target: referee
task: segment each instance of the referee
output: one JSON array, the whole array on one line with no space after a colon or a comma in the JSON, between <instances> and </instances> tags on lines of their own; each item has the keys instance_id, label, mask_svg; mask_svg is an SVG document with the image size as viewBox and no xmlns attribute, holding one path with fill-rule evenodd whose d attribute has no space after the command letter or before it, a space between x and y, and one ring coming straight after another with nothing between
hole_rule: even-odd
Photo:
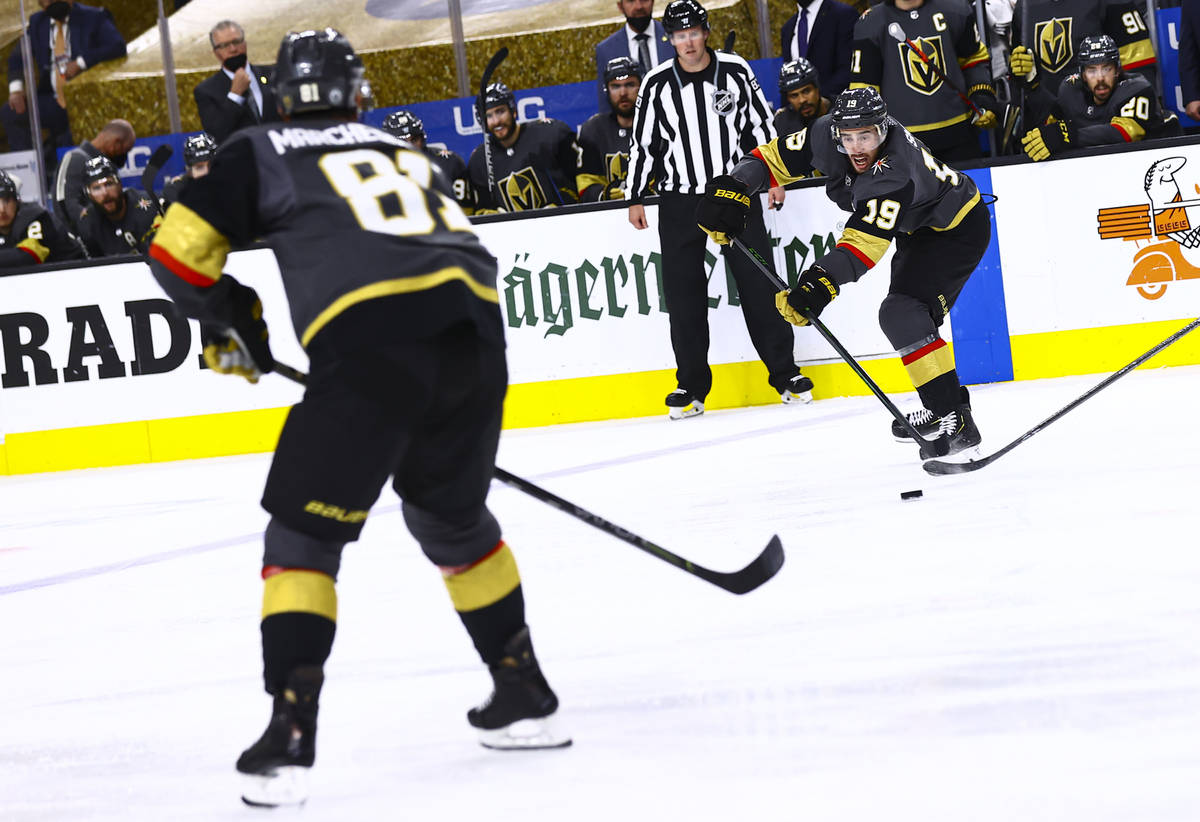
<instances>
[{"instance_id":1,"label":"referee","mask_svg":"<svg viewBox=\"0 0 1200 822\"><path fill-rule=\"evenodd\" d=\"M704 263L706 235L697 225L696 210L708 181L729 171L744 154L775 136L771 110L746 61L735 55L715 52L707 46L709 31L707 11L695 0L674 0L666 8L662 22L677 56L660 64L645 77L637 98L627 182L630 223L639 230L649 227L642 202L658 166L659 228L664 293L669 317L671 340L677 366L677 388L665 398L672 420L702 414L713 376L707 360L709 343L707 278ZM769 381L784 403L810 402L813 383L799 372L793 358L792 327L782 321L774 306L774 288L742 254L725 245L722 251L735 280L745 321L754 347L769 371ZM759 204L755 198L742 240L770 260L770 245ZM771 204L784 201L781 187L770 191Z\"/></svg>"}]
</instances>

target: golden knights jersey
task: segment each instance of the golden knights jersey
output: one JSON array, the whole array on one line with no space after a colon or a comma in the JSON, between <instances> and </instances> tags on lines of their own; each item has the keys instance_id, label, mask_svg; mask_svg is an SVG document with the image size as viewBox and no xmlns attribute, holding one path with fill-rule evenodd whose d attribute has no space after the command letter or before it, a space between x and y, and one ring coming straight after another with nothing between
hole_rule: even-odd
<instances>
[{"instance_id":1,"label":"golden knights jersey","mask_svg":"<svg viewBox=\"0 0 1200 822\"><path fill-rule=\"evenodd\" d=\"M220 302L222 289L217 287L229 249L260 239L274 249L298 339L305 348L348 309L385 307L398 338L423 339L465 320L474 323L481 336L503 346L494 259L479 243L465 214L451 197L432 188L434 171L428 157L379 129L357 123L333 120L308 120L257 126L237 132L219 148L208 175L190 182L167 214L150 250L155 277L188 316L205 319Z\"/></svg>"},{"instance_id":2,"label":"golden knights jersey","mask_svg":"<svg viewBox=\"0 0 1200 822\"><path fill-rule=\"evenodd\" d=\"M447 183L455 200L466 214L472 214L475 207L474 193L471 187L465 161L456 153L447 149L435 149L425 146L424 153L436 168L441 172Z\"/></svg>"},{"instance_id":3,"label":"golden knights jersey","mask_svg":"<svg viewBox=\"0 0 1200 822\"><path fill-rule=\"evenodd\" d=\"M7 231L0 231L0 266L4 268L33 265L45 262L79 258L83 255L55 218L44 208L38 204L21 202L13 221Z\"/></svg>"},{"instance_id":4,"label":"golden knights jersey","mask_svg":"<svg viewBox=\"0 0 1200 822\"><path fill-rule=\"evenodd\" d=\"M808 119L803 117L798 111L786 105L775 112L774 125L780 141L785 142L790 135L806 131L817 118ZM789 173L797 179L820 175L811 165L811 151L803 151L799 153L794 153L789 155L793 163L789 167ZM805 132L802 137L796 138L795 142L803 143L807 136Z\"/></svg>"},{"instance_id":5,"label":"golden knights jersey","mask_svg":"<svg viewBox=\"0 0 1200 822\"><path fill-rule=\"evenodd\" d=\"M472 152L468 165L469 177L479 209L503 209L507 211L523 211L577 202L576 177L580 161L578 146L572 129L560 120L544 119L520 124L520 133L512 147L506 149L489 134L485 138L491 140L493 171L496 183L495 196L489 189L484 148L482 144Z\"/></svg>"},{"instance_id":6,"label":"golden knights jersey","mask_svg":"<svg viewBox=\"0 0 1200 822\"><path fill-rule=\"evenodd\" d=\"M1011 27L1013 46L1024 45L1034 53L1037 66L1037 78L1042 88L1054 96L1064 78L1078 71L1078 46L1086 36L1104 34L1111 36L1118 47L1123 68L1127 71L1136 70L1154 85L1157 63L1142 12L1132 0L1017 0Z\"/></svg>"},{"instance_id":7,"label":"golden knights jersey","mask_svg":"<svg viewBox=\"0 0 1200 822\"><path fill-rule=\"evenodd\" d=\"M825 115L817 119L810 129L780 138L755 149L752 153L767 165L771 185L784 185L798 179L793 170L810 163L827 176L826 191L830 199L851 215L834 249L816 261L840 284L856 281L882 258L896 235L926 228L942 231L953 229L980 200L980 193L971 178L938 161L916 137L889 117L889 132L872 167L861 174L856 173L847 155L840 151L832 136L832 116Z\"/></svg>"},{"instance_id":8,"label":"golden knights jersey","mask_svg":"<svg viewBox=\"0 0 1200 822\"><path fill-rule=\"evenodd\" d=\"M109 218L101 207L90 201L80 214L78 224L80 238L92 258L116 255L145 253L160 222L159 208L155 200L144 192L126 189L120 195L126 200L125 216L117 222Z\"/></svg>"},{"instance_id":9,"label":"golden knights jersey","mask_svg":"<svg viewBox=\"0 0 1200 822\"><path fill-rule=\"evenodd\" d=\"M577 187L582 201L597 201L611 182L624 182L628 174L630 146L632 129L621 126L615 114L610 112L593 115L581 127L578 142L582 152L582 160L577 177Z\"/></svg>"},{"instance_id":10,"label":"golden knights jersey","mask_svg":"<svg viewBox=\"0 0 1200 822\"><path fill-rule=\"evenodd\" d=\"M973 9L966 0L928 0L917 9L905 12L886 2L872 7L855 23L849 88L874 87L886 101L889 114L912 132L930 131L970 121L974 114L953 89L905 43L898 41L888 33L889 24L898 23L909 40L954 83L969 95L979 91L992 92L989 53L980 38Z\"/></svg>"},{"instance_id":11,"label":"golden knights jersey","mask_svg":"<svg viewBox=\"0 0 1200 822\"><path fill-rule=\"evenodd\" d=\"M1138 141L1149 138L1181 135L1176 117L1163 111L1156 92L1147 80L1139 74L1123 74L1106 103L1098 106L1079 75L1072 75L1063 80L1052 114L1055 119L1069 121L1077 132L1070 148Z\"/></svg>"}]
</instances>

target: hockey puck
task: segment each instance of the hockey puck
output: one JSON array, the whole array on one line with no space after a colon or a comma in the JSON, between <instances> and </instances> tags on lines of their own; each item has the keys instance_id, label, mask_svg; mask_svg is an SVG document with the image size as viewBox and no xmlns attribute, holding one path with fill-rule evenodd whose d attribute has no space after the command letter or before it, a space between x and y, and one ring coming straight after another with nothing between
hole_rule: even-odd
<instances>
[{"instance_id":1,"label":"hockey puck","mask_svg":"<svg viewBox=\"0 0 1200 822\"><path fill-rule=\"evenodd\" d=\"M923 490L919 489L901 492L900 497L903 500L920 499L923 495Z\"/></svg>"}]
</instances>

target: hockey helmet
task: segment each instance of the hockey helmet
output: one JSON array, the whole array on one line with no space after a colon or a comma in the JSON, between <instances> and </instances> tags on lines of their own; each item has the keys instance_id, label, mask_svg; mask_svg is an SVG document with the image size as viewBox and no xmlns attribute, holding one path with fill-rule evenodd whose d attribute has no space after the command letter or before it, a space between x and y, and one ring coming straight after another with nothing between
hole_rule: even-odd
<instances>
[{"instance_id":1,"label":"hockey helmet","mask_svg":"<svg viewBox=\"0 0 1200 822\"><path fill-rule=\"evenodd\" d=\"M190 167L198 163L212 160L217 150L217 145L214 139L206 133L201 133L187 138L183 149L185 165Z\"/></svg>"},{"instance_id":2,"label":"hockey helmet","mask_svg":"<svg viewBox=\"0 0 1200 822\"><path fill-rule=\"evenodd\" d=\"M83 182L85 190L94 182L110 178L119 179L117 169L107 156L102 155L90 159L85 163L83 174Z\"/></svg>"},{"instance_id":3,"label":"hockey helmet","mask_svg":"<svg viewBox=\"0 0 1200 822\"><path fill-rule=\"evenodd\" d=\"M505 105L515 113L516 111L515 95L507 85L501 82L495 82L488 85L485 90L484 99L484 110L486 111L499 106Z\"/></svg>"},{"instance_id":4,"label":"hockey helmet","mask_svg":"<svg viewBox=\"0 0 1200 822\"><path fill-rule=\"evenodd\" d=\"M393 136L411 143L417 140L425 141L426 135L422 121L410 112L406 111L398 111L390 114L384 119L381 125L382 130Z\"/></svg>"},{"instance_id":5,"label":"hockey helmet","mask_svg":"<svg viewBox=\"0 0 1200 822\"><path fill-rule=\"evenodd\" d=\"M1084 38L1078 48L1078 59L1079 69L1081 73L1086 66L1108 63L1114 63L1119 74L1122 68L1119 49L1112 38L1108 35L1093 35Z\"/></svg>"},{"instance_id":6,"label":"hockey helmet","mask_svg":"<svg viewBox=\"0 0 1200 822\"><path fill-rule=\"evenodd\" d=\"M291 32L283 39L278 52L273 86L282 111L286 115L332 110L336 111L357 109L360 95L366 95L363 64L347 39L335 29L326 28L320 31Z\"/></svg>"},{"instance_id":7,"label":"hockey helmet","mask_svg":"<svg viewBox=\"0 0 1200 822\"><path fill-rule=\"evenodd\" d=\"M667 5L662 18L662 24L666 32L670 33L699 26L707 32L709 29L708 12L695 0L673 0Z\"/></svg>"},{"instance_id":8,"label":"hockey helmet","mask_svg":"<svg viewBox=\"0 0 1200 822\"><path fill-rule=\"evenodd\" d=\"M832 135L838 150L844 152L840 133L844 129L875 128L878 133L880 144L887 138L889 119L886 104L878 91L871 87L863 87L842 91L831 105Z\"/></svg>"},{"instance_id":9,"label":"hockey helmet","mask_svg":"<svg viewBox=\"0 0 1200 822\"><path fill-rule=\"evenodd\" d=\"M643 75L640 64L626 55L610 59L606 65L604 74L605 86L611 81L636 76L640 80Z\"/></svg>"},{"instance_id":10,"label":"hockey helmet","mask_svg":"<svg viewBox=\"0 0 1200 822\"><path fill-rule=\"evenodd\" d=\"M12 199L19 200L20 186L19 182L5 171L0 168L0 199Z\"/></svg>"},{"instance_id":11,"label":"hockey helmet","mask_svg":"<svg viewBox=\"0 0 1200 822\"><path fill-rule=\"evenodd\" d=\"M819 88L819 75L817 69L808 59L802 57L783 64L780 71L778 82L780 94L785 97L790 92L810 84Z\"/></svg>"}]
</instances>

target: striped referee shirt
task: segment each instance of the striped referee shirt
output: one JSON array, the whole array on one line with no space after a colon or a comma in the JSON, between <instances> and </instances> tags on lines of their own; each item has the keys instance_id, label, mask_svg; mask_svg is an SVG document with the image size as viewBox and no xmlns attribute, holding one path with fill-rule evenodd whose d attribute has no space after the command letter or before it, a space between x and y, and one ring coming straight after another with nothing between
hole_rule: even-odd
<instances>
[{"instance_id":1,"label":"striped referee shirt","mask_svg":"<svg viewBox=\"0 0 1200 822\"><path fill-rule=\"evenodd\" d=\"M657 191L690 194L702 193L707 181L731 170L738 160L751 150L776 138L773 114L750 67L740 56L707 50L712 61L702 72L690 73L679 68L677 58L662 63L644 77L637 99L625 196L631 205L641 202L655 173L656 159L660 158L662 179L657 182Z\"/></svg>"}]
</instances>

